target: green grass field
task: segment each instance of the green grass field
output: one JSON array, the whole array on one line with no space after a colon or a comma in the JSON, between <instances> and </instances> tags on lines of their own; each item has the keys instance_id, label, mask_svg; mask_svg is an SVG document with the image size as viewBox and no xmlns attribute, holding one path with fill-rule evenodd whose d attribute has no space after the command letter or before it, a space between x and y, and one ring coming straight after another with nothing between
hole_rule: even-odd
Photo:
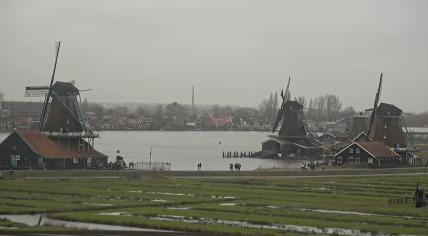
<instances>
[{"instance_id":1,"label":"green grass field","mask_svg":"<svg viewBox=\"0 0 428 236\"><path fill-rule=\"evenodd\" d=\"M253 235L270 235L333 234L330 230L337 228L348 230L356 228L360 232L421 235L428 235L428 207L415 209L413 203L396 205L391 204L389 200L395 198L412 198L417 181L428 188L428 176L422 175L385 176L319 177L292 178L277 176L261 176L257 174L253 177L246 175L225 178L221 176L191 177L184 178L158 175L139 178L93 179L59 178L32 179L20 178L0 180L0 214L49 213L53 218L75 221L91 222L183 231L227 233ZM0 231L13 230L36 231L43 229L60 230L60 228L45 226L33 228L0 219Z\"/></svg>"}]
</instances>

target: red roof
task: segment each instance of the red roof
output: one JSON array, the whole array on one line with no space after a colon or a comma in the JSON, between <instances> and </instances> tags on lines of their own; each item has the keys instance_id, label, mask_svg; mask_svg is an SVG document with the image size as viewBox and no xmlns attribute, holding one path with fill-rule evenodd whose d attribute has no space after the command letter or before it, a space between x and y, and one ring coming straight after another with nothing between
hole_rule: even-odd
<instances>
[{"instance_id":1,"label":"red roof","mask_svg":"<svg viewBox=\"0 0 428 236\"><path fill-rule=\"evenodd\" d=\"M107 157L107 156L97 151L90 146L90 151L87 151L87 143L85 142L86 151L83 151L81 146L80 151L77 151L77 142L71 144L69 149L65 144L51 139L47 136L39 132L27 130L15 130L16 134L19 135L26 144L37 154L46 158L56 159L71 158L87 158L91 157L94 158L98 158Z\"/></svg>"},{"instance_id":2,"label":"red roof","mask_svg":"<svg viewBox=\"0 0 428 236\"><path fill-rule=\"evenodd\" d=\"M383 143L379 142L357 142L357 146L358 145L363 149L367 151L375 157L381 158L390 157L399 157L399 154L398 154L390 148L384 145Z\"/></svg>"},{"instance_id":3,"label":"red roof","mask_svg":"<svg viewBox=\"0 0 428 236\"><path fill-rule=\"evenodd\" d=\"M399 154L398 154L394 151L380 142L370 141L372 142L354 142L349 145L336 154L336 156L343 152L348 150L351 146L356 145L358 146L370 155L375 158L382 158L399 157Z\"/></svg>"}]
</instances>

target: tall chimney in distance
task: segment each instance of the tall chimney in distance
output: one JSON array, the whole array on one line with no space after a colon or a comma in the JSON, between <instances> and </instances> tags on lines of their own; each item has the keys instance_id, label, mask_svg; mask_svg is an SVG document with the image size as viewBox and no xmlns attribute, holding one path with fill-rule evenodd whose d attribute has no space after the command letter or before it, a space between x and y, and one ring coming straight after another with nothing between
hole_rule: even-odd
<instances>
[{"instance_id":1,"label":"tall chimney in distance","mask_svg":"<svg viewBox=\"0 0 428 236\"><path fill-rule=\"evenodd\" d=\"M192 87L192 111L194 108L194 84Z\"/></svg>"}]
</instances>

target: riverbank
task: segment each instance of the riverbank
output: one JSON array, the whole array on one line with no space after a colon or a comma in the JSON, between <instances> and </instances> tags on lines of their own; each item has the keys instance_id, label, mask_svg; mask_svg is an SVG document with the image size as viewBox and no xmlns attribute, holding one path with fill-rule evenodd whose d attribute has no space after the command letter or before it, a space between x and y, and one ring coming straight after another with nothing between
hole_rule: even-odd
<instances>
[{"instance_id":1,"label":"riverbank","mask_svg":"<svg viewBox=\"0 0 428 236\"><path fill-rule=\"evenodd\" d=\"M283 170L279 169L267 170L243 171L151 171L117 170L14 170L15 178L84 178L103 179L126 178L155 177L239 177L282 177L305 176L309 177L314 176L349 176L372 175L389 175L412 174L423 174L427 173L428 169L424 167L411 167L407 168L392 168L370 169L354 169L346 168L326 169L324 170L320 169L303 171L301 170ZM1 175L5 178L9 177L9 170L0 170Z\"/></svg>"}]
</instances>

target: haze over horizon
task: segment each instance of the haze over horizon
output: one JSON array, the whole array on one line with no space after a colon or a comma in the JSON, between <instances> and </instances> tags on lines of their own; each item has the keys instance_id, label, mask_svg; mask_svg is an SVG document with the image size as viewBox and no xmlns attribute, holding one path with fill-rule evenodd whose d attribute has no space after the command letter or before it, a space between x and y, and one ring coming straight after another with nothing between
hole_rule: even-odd
<instances>
[{"instance_id":1,"label":"haze over horizon","mask_svg":"<svg viewBox=\"0 0 428 236\"><path fill-rule=\"evenodd\" d=\"M81 95L91 101L100 102L170 103L174 101L190 105L192 85L195 85L196 103L249 106L255 107L272 92L279 91L286 86L288 76L292 76L291 87L292 96L304 96L308 99L326 94L334 94L339 96L344 106L353 106L358 111L372 106L380 74L385 73L381 101L394 104L405 111L423 112L428 110L425 95L428 90L428 13L428 1L420 0L411 1L385 0L341 1L275 0L261 1L239 0L123 1L72 1L52 0L30 1L18 0L14 1L0 0L0 90L4 90L6 99L23 100L25 86L49 84L54 61L55 41L62 41L56 77L57 81L76 81L77 88L94 90Z\"/></svg>"}]
</instances>

